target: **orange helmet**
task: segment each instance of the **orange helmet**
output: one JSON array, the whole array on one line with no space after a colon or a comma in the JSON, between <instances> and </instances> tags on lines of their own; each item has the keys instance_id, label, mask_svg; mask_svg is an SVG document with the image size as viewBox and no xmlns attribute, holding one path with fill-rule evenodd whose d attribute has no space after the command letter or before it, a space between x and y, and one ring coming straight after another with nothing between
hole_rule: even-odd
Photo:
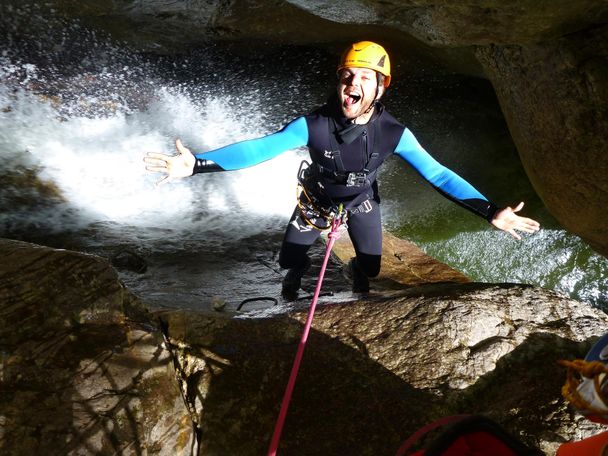
<instances>
[{"instance_id":1,"label":"orange helmet","mask_svg":"<svg viewBox=\"0 0 608 456\"><path fill-rule=\"evenodd\" d=\"M370 41L362 41L353 44L347 49L343 53L337 70L338 72L345 68L350 67L366 68L371 69L384 75L384 88L388 87L391 79L390 68L390 62L389 57L385 49L380 45Z\"/></svg>"}]
</instances>

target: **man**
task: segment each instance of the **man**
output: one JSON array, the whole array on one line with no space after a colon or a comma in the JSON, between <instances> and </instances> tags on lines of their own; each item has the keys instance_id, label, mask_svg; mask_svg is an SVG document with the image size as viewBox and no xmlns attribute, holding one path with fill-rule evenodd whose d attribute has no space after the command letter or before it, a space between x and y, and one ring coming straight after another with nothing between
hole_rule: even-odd
<instances>
[{"instance_id":1,"label":"man","mask_svg":"<svg viewBox=\"0 0 608 456\"><path fill-rule=\"evenodd\" d=\"M303 275L311 264L307 251L320 234L319 225L323 226L323 214L331 213L331 208L341 203L348 211L348 231L357 255L349 262L346 272L353 278L353 292L369 292L369 277L376 277L380 270L382 232L376 172L388 155L396 154L412 166L443 195L487 220L496 227L520 239L516 230L531 233L540 229L537 221L516 215L524 205L499 209L466 181L434 160L419 144L412 133L387 112L379 101L391 81L389 56L382 46L367 40L352 45L343 53L337 70L338 78L337 93L328 103L310 114L295 119L280 131L264 137L237 143L212 151L193 155L180 141L176 140L177 156L150 152L145 159L148 171L168 173L161 183L199 173L233 170L255 165L296 147L308 146L312 163L300 176L304 187L300 201L293 213L286 231L279 256L279 264L288 271L283 281L282 294L286 300L296 299Z\"/></svg>"}]
</instances>

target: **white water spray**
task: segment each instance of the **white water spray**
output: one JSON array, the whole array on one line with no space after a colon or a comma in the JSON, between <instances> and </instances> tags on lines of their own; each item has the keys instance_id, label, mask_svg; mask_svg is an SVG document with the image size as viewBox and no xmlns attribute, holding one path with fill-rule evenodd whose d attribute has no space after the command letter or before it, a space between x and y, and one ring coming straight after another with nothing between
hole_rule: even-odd
<instances>
[{"instance_id":1,"label":"white water spray","mask_svg":"<svg viewBox=\"0 0 608 456\"><path fill-rule=\"evenodd\" d=\"M4 111L0 118L0 157L13 166L35 167L39 169L38 178L60 188L62 197L82 215L79 222L110 221L138 226L165 224L177 218L181 224L201 209L226 213L241 213L237 218L241 220L249 218L243 211L263 215L289 215L295 201L295 176L300 158L294 151L251 169L212 176L197 176L157 187L153 184L162 176L146 173L142 159L147 151L174 153L173 140L179 137L194 152L210 149L236 141L260 136L265 133L258 120L263 118L262 113L247 106L247 116L242 117L221 97L211 97L205 100L193 100L183 93L166 88L159 88L147 110L128 113L118 111L106 116L74 116L67 118L60 117L49 100L26 91L11 92L7 86L0 87L0 105ZM30 214L35 219L42 214Z\"/></svg>"}]
</instances>

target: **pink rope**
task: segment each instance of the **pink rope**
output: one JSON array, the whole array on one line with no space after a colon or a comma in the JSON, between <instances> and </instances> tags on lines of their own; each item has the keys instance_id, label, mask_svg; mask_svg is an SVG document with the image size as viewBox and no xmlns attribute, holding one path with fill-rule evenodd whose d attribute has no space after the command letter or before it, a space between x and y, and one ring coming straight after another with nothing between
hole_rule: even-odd
<instances>
[{"instance_id":1,"label":"pink rope","mask_svg":"<svg viewBox=\"0 0 608 456\"><path fill-rule=\"evenodd\" d=\"M338 229L341 223L341 217L335 217L332 221L332 227L328 237L325 255L318 279L315 291L303 332L300 341L289 379L284 395L280 411L276 423L268 452L268 456L275 456L276 454L281 435L297 376L312 322L323 279L331 251L336 240L339 238Z\"/></svg>"}]
</instances>

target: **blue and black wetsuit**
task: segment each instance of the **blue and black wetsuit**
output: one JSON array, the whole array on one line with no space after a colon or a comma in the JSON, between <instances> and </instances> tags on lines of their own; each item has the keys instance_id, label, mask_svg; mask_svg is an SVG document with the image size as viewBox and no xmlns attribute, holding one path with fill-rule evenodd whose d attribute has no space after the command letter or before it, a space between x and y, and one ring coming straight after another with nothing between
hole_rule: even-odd
<instances>
[{"instance_id":1,"label":"blue and black wetsuit","mask_svg":"<svg viewBox=\"0 0 608 456\"><path fill-rule=\"evenodd\" d=\"M308 145L312 165L328 196L336 203L342 202L349 208L348 231L356 252L358 265L368 277L374 277L379 273L382 248L382 230L376 174L378 167L392 154L397 155L408 163L437 190L451 200L490 221L497 210L497 206L492 203L466 181L456 174L433 159L422 147L411 132L401 124L378 103L370 121L364 125L354 125L341 116L337 103L330 102L308 115L297 118L279 131L264 137L240 142L212 151L196 155L195 173L203 172L240 169L258 164L289 150ZM303 221L296 206L286 230L279 258L280 265L284 268L302 268L307 261L307 251L321 233ZM349 185L349 177L353 173L362 173L357 185Z\"/></svg>"}]
</instances>

